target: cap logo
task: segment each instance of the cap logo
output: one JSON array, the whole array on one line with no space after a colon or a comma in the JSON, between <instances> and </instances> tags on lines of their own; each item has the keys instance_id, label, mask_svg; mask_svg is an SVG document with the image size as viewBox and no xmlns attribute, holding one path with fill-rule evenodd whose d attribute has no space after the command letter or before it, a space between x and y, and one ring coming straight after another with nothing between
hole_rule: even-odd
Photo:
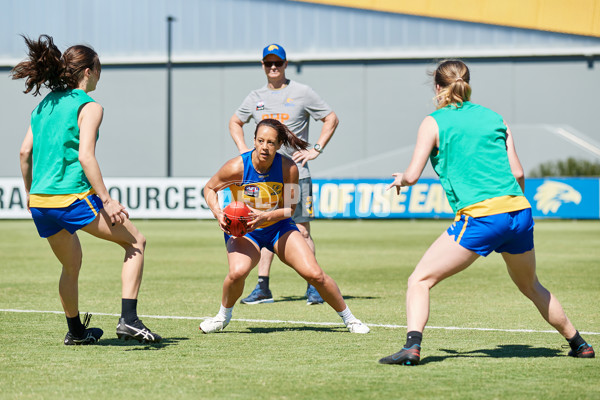
<instances>
[{"instance_id":1,"label":"cap logo","mask_svg":"<svg viewBox=\"0 0 600 400\"><path fill-rule=\"evenodd\" d=\"M276 45L273 44L268 47L268 51L273 51L274 49L278 49L280 48Z\"/></svg>"}]
</instances>

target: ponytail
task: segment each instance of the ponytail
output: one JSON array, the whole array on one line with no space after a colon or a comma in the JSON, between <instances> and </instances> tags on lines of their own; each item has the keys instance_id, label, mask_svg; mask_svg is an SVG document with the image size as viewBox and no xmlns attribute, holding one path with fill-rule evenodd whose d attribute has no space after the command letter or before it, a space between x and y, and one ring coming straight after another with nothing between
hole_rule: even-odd
<instances>
[{"instance_id":1,"label":"ponytail","mask_svg":"<svg viewBox=\"0 0 600 400\"><path fill-rule=\"evenodd\" d=\"M45 86L53 90L63 88L62 76L65 68L61 58L61 53L54 44L52 37L45 35L41 35L37 41L22 35L28 48L28 59L17 64L11 71L12 79L25 79L26 90L23 93L28 93L34 89L33 95L36 96L40 94L41 86Z\"/></svg>"},{"instance_id":2,"label":"ponytail","mask_svg":"<svg viewBox=\"0 0 600 400\"><path fill-rule=\"evenodd\" d=\"M28 48L28 58L16 65L11 71L12 79L25 79L26 88L24 94L33 91L33 96L40 95L40 89L44 86L53 91L60 91L76 88L84 76L84 71L88 68L99 72L101 67L97 53L88 46L80 45L69 47L63 55L53 42L53 38L47 35L41 35L36 41L22 35Z\"/></svg>"},{"instance_id":3,"label":"ponytail","mask_svg":"<svg viewBox=\"0 0 600 400\"><path fill-rule=\"evenodd\" d=\"M468 68L461 60L444 60L438 64L436 71L432 74L434 79L434 83L440 87L439 93L436 95L437 105L439 109L451 104L460 107L464 101L469 101L471 94L471 88L469 84L470 78L470 73Z\"/></svg>"},{"instance_id":4,"label":"ponytail","mask_svg":"<svg viewBox=\"0 0 600 400\"><path fill-rule=\"evenodd\" d=\"M309 143L299 138L294 134L290 131L288 127L279 121L274 119L263 119L257 124L254 135L255 139L259 128L264 125L273 128L277 133L278 141L287 147L293 148L295 150L306 150L309 145Z\"/></svg>"}]
</instances>

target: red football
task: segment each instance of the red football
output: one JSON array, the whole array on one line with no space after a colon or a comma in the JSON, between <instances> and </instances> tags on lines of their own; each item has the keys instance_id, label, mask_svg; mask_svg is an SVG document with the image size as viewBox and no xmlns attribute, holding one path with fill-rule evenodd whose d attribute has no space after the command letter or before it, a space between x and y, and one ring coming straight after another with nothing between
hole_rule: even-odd
<instances>
[{"instance_id":1,"label":"red football","mask_svg":"<svg viewBox=\"0 0 600 400\"><path fill-rule=\"evenodd\" d=\"M232 236L240 237L246 234L248 229L247 222L249 219L248 215L250 214L251 210L247 207L245 203L237 201L233 201L223 210L225 214L225 220L228 228Z\"/></svg>"}]
</instances>

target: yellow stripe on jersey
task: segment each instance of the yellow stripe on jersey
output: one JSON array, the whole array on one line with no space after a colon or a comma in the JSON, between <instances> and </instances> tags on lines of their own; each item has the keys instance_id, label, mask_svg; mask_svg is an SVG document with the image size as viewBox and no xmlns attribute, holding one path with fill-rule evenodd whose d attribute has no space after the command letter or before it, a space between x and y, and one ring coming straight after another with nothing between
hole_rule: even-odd
<instances>
[{"instance_id":1,"label":"yellow stripe on jersey","mask_svg":"<svg viewBox=\"0 0 600 400\"><path fill-rule=\"evenodd\" d=\"M90 195L95 194L94 188L82 193L68 194L55 195L51 194L30 194L29 203L29 207L42 208L62 208L70 206L74 202L85 198Z\"/></svg>"},{"instance_id":2,"label":"yellow stripe on jersey","mask_svg":"<svg viewBox=\"0 0 600 400\"><path fill-rule=\"evenodd\" d=\"M531 206L525 196L501 196L482 201L466 207L458 211L455 218L456 221L460 220L460 215L465 215L473 217L480 217L499 214L531 208Z\"/></svg>"}]
</instances>

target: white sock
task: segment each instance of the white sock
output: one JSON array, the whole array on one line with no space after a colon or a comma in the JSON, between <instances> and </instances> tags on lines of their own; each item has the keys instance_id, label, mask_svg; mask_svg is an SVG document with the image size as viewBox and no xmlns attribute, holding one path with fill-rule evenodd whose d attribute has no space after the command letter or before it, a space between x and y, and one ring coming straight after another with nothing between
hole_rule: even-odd
<instances>
[{"instance_id":1,"label":"white sock","mask_svg":"<svg viewBox=\"0 0 600 400\"><path fill-rule=\"evenodd\" d=\"M352 313L348 306L343 311L339 312L338 313L343 320L346 326L349 322L353 322L357 320L357 319Z\"/></svg>"},{"instance_id":2,"label":"white sock","mask_svg":"<svg viewBox=\"0 0 600 400\"><path fill-rule=\"evenodd\" d=\"M233 307L227 308L222 305L220 305L220 309L217 315L222 317L228 322L231 320Z\"/></svg>"}]
</instances>

